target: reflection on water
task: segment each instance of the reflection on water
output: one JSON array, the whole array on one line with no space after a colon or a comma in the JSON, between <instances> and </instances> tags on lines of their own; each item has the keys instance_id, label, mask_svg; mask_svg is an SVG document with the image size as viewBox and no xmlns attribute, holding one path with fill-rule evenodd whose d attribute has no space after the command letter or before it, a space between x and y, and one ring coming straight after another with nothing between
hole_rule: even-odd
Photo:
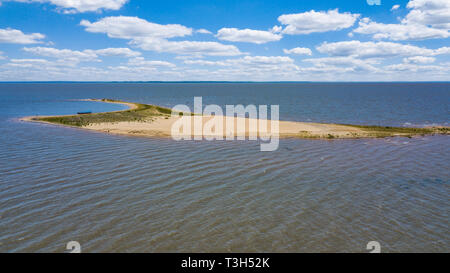
<instances>
[{"instance_id":1,"label":"reflection on water","mask_svg":"<svg viewBox=\"0 0 450 273\"><path fill-rule=\"evenodd\" d=\"M280 147L276 152L260 153L258 143L250 141L216 142L199 141L177 142L171 140L118 136L56 126L19 122L13 118L33 113L49 114L77 111L83 102L64 102L63 98L78 98L72 93L58 93L60 101L45 100L54 95L53 91L40 92L43 99L19 99L32 88L25 86L10 93L0 93L4 98L0 118L0 252L64 252L67 241L80 241L84 252L316 252L347 251L364 253L367 242L375 240L381 243L383 252L449 251L450 238L448 231L450 138L446 136L432 136L420 138L401 138L321 141L288 139L280 141ZM113 105L88 105L91 111L108 111ZM86 97L107 97L103 88L97 96L91 91L78 95ZM439 118L429 120L443 123L447 118L440 111ZM124 92L124 99L137 94Z\"/></svg>"}]
</instances>

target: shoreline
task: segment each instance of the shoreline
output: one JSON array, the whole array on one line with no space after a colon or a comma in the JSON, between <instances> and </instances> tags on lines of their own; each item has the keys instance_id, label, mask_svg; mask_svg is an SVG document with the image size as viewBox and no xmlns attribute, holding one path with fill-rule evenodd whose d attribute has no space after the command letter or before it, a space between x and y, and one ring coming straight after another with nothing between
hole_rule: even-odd
<instances>
[{"instance_id":1,"label":"shoreline","mask_svg":"<svg viewBox=\"0 0 450 273\"><path fill-rule=\"evenodd\" d=\"M180 116L172 116L171 109L166 108L154 105L143 104L106 99L82 99L79 101L91 101L126 105L129 109L116 111L77 115L41 116L31 116L20 118L20 121L43 123L78 128L112 134L148 137L172 137L171 129L174 123L180 119ZM411 128L405 127L391 127L342 124L301 122L289 121L279 121L279 138L325 139L353 139L364 138L405 137L422 136L427 135L442 134L446 135L450 134L450 127ZM270 120L261 120L255 119L234 117L233 120L235 127L238 121L245 123L245 137L252 135L266 137L271 135L267 133L262 134L257 130L249 130L251 122L260 123L265 121L269 132L271 131L271 124ZM205 133L202 138L209 137L226 137L226 132L223 127L223 131L207 135ZM214 117L214 116L202 116L202 126ZM225 116L216 116L219 119L225 120ZM236 129L233 137L237 136Z\"/></svg>"},{"instance_id":2,"label":"shoreline","mask_svg":"<svg viewBox=\"0 0 450 273\"><path fill-rule=\"evenodd\" d=\"M113 111L110 112L119 112L123 111L136 109L138 108L136 103L127 102L114 100L108 99L80 99L76 101L84 101L99 102L115 104L119 104L124 105L129 107L129 109ZM108 112L98 112L101 113L110 113Z\"/></svg>"}]
</instances>

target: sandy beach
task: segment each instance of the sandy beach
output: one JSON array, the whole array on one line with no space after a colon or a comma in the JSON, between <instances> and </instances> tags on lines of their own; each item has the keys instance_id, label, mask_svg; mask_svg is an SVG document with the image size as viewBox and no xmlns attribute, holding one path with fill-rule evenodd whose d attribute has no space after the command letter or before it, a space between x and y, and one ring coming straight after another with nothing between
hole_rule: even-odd
<instances>
[{"instance_id":1,"label":"sandy beach","mask_svg":"<svg viewBox=\"0 0 450 273\"><path fill-rule=\"evenodd\" d=\"M91 124L82 128L110 133L131 135L150 136L163 136L170 137L172 132L171 129L174 123L178 121L181 117L157 117L150 121L140 122L129 122L103 123ZM364 132L357 128L347 126L332 124L306 123L301 122L279 121L279 138L295 137L314 138L329 138L331 135L337 138L351 138L357 136L363 136ZM257 130L249 130L249 124L253 122L263 122L267 123L269 133L271 129L271 121L243 118L246 125L245 136L247 137L250 135L267 136L267 133L261 132ZM222 136L224 139L227 135L226 128L214 134L203 133L204 136L217 137ZM203 124L205 124L213 118L212 116L203 117ZM242 118L233 117L233 122L235 125L235 129L237 124ZM230 117L218 116L217 119L224 120ZM192 128L194 127L194 119L191 120ZM234 136L237 136L237 130L234 131Z\"/></svg>"},{"instance_id":2,"label":"sandy beach","mask_svg":"<svg viewBox=\"0 0 450 273\"><path fill-rule=\"evenodd\" d=\"M104 99L84 99L88 101L122 104L128 106L129 110L125 110L103 113L84 115L24 117L22 121L40 122L72 126L70 123L65 124L65 119L84 119L89 121L76 126L84 129L113 134L153 137L193 136L202 135L206 138L220 138L243 136L269 137L272 135L281 138L339 139L403 136L409 136L432 134L449 134L448 127L438 128L403 128L372 126L344 125L336 124L283 121L279 121L279 134L274 134L271 121L247 118L220 116L183 116L189 118L191 123L190 134L182 131L172 132L174 124L184 117L177 115L170 115L170 109L148 105ZM203 127L214 118L219 121L223 128L214 129L206 131L194 131L194 121L200 119ZM123 114L144 112L143 107L152 107L156 109L150 114L141 115L138 120L125 117L117 116ZM88 120L92 117L100 118L109 114L118 114L111 118L93 122ZM237 130L237 124L245 124L245 133ZM228 131L225 124L234 124L233 132Z\"/></svg>"}]
</instances>

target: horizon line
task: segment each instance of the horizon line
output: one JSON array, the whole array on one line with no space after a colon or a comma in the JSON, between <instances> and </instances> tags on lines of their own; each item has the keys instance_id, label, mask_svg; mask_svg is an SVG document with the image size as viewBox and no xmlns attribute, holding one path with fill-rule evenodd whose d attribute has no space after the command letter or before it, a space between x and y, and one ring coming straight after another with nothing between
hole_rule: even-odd
<instances>
[{"instance_id":1,"label":"horizon line","mask_svg":"<svg viewBox=\"0 0 450 273\"><path fill-rule=\"evenodd\" d=\"M0 84L5 83L450 83L450 81L0 81Z\"/></svg>"}]
</instances>

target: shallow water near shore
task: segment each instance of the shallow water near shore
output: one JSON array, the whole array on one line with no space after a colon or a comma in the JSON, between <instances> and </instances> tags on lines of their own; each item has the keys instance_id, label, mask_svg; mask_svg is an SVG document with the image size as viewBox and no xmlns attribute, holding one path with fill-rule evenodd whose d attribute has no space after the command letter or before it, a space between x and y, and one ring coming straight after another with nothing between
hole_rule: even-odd
<instances>
[{"instance_id":1,"label":"shallow water near shore","mask_svg":"<svg viewBox=\"0 0 450 273\"><path fill-rule=\"evenodd\" d=\"M111 111L125 109L122 105L80 101L74 99L107 98L154 104L170 107L180 103L193 106L193 96L203 96L203 104L279 104L281 120L401 126L449 125L450 83L317 84L169 83L130 84L110 83L2 83L0 90L0 252L64 252L66 243L74 240L80 242L84 252L366 252L367 241L380 241L382 252L448 252L450 248L449 222L450 136L432 136L413 138L362 139L350 140L314 140L282 139L276 152L260 152L258 141L192 141L178 142L166 139L118 136L52 125L21 122L16 119L22 116L72 114L81 111Z\"/></svg>"}]
</instances>

